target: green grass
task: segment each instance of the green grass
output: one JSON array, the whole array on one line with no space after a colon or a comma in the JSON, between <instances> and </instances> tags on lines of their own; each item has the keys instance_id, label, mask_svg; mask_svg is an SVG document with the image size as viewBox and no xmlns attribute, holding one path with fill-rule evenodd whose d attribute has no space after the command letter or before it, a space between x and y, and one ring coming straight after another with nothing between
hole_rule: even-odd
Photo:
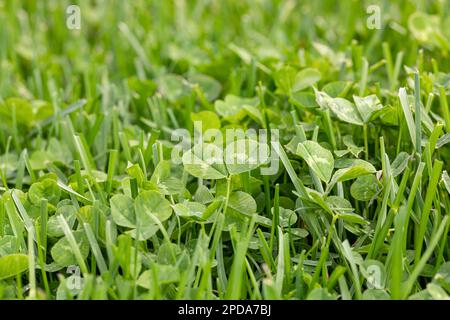
<instances>
[{"instance_id":1,"label":"green grass","mask_svg":"<svg viewBox=\"0 0 450 320\"><path fill-rule=\"evenodd\" d=\"M231 1L118 1L76 1L81 10L81 30L66 28L66 9L70 1L7 1L0 2L0 233L0 299L450 299L450 177L450 112L448 100L450 89L450 6L448 1L305 1L251 0ZM266 129L269 136L252 147L270 149L271 164L232 164L223 162L225 156L251 156L233 150L231 141L191 145L180 153L180 141L196 137L211 142L211 134L225 133L227 129ZM380 7L381 29L369 29L367 7L374 4ZM208 151L220 152L226 146L223 157L212 158ZM201 163L188 162L192 155Z\"/></svg>"}]
</instances>

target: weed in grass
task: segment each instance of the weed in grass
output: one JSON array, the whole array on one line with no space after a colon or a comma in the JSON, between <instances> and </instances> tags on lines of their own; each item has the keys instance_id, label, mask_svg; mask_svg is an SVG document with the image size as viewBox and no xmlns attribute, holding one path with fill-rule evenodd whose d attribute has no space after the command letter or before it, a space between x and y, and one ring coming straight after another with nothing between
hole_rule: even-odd
<instances>
[{"instance_id":1,"label":"weed in grass","mask_svg":"<svg viewBox=\"0 0 450 320\"><path fill-rule=\"evenodd\" d=\"M0 299L448 299L450 294L450 253L449 249L450 207L450 115L448 96L450 89L449 59L450 43L448 1L338 2L327 0L303 3L290 1L113 1L80 1L76 7L67 1L6 1L0 3L0 269Z\"/></svg>"}]
</instances>

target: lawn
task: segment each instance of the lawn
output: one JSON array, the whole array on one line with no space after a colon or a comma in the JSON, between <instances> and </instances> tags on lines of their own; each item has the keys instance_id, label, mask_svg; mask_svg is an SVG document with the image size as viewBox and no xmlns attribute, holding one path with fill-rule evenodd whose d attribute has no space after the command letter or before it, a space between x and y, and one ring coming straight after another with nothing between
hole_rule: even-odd
<instances>
[{"instance_id":1,"label":"lawn","mask_svg":"<svg viewBox=\"0 0 450 320\"><path fill-rule=\"evenodd\" d=\"M0 9L0 299L340 299L450 299L450 107L450 2L446 0L389 1L199 0L91 0L65 1L3 0Z\"/></svg>"}]
</instances>

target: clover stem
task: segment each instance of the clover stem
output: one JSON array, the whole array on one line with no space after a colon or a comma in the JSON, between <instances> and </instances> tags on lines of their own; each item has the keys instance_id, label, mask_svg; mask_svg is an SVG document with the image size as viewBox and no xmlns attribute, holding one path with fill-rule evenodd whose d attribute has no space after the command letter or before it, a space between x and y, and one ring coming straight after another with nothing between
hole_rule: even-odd
<instances>
[{"instance_id":1,"label":"clover stem","mask_svg":"<svg viewBox=\"0 0 450 320\"><path fill-rule=\"evenodd\" d=\"M369 154L368 137L368 130L366 122L363 126L364 143L365 153L365 159L366 161L369 160Z\"/></svg>"},{"instance_id":2,"label":"clover stem","mask_svg":"<svg viewBox=\"0 0 450 320\"><path fill-rule=\"evenodd\" d=\"M226 215L227 210L228 206L229 199L231 191L231 176L230 174L227 178L227 190L226 197L223 210L224 215Z\"/></svg>"}]
</instances>

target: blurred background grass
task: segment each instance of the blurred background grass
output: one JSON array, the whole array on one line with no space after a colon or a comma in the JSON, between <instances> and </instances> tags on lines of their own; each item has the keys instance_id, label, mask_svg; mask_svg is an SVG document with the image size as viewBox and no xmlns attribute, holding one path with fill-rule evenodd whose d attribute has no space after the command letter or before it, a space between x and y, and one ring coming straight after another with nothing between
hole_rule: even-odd
<instances>
[{"instance_id":1,"label":"blurred background grass","mask_svg":"<svg viewBox=\"0 0 450 320\"><path fill-rule=\"evenodd\" d=\"M144 0L131 1L111 0L100 1L32 0L7 0L0 2L0 96L3 98L16 95L51 100L52 89L61 90L63 100L76 96L95 96L97 83L106 75L115 81L137 74L142 77L155 77L165 72L184 73L191 67L226 84L231 73L238 72L246 53L270 68L283 63L300 64L304 51L306 63L327 71L328 78L344 77L350 79L358 65L352 66L347 50L361 50L371 64L383 58L382 41L390 43L393 57L407 46L403 62L408 66L416 61L419 47L434 51L434 58L448 57L450 33L449 1L356 1L352 0L336 1L295 1L259 0L221 1L199 0L150 1ZM429 14L422 19L424 24L419 31L431 28L443 36L442 44L430 39L420 40L420 33L408 26L408 20L415 11ZM66 26L66 7L72 4L80 5L81 13L81 30L69 30ZM369 15L366 10L371 4L380 6L382 30L370 30L366 25ZM325 59L308 59L317 54L317 48L325 53ZM440 69L448 69L448 59L440 59ZM246 50L238 56L230 43ZM356 47L360 42L365 44L363 48ZM329 47L317 47L317 42ZM342 71L342 63L347 64Z\"/></svg>"}]
</instances>

